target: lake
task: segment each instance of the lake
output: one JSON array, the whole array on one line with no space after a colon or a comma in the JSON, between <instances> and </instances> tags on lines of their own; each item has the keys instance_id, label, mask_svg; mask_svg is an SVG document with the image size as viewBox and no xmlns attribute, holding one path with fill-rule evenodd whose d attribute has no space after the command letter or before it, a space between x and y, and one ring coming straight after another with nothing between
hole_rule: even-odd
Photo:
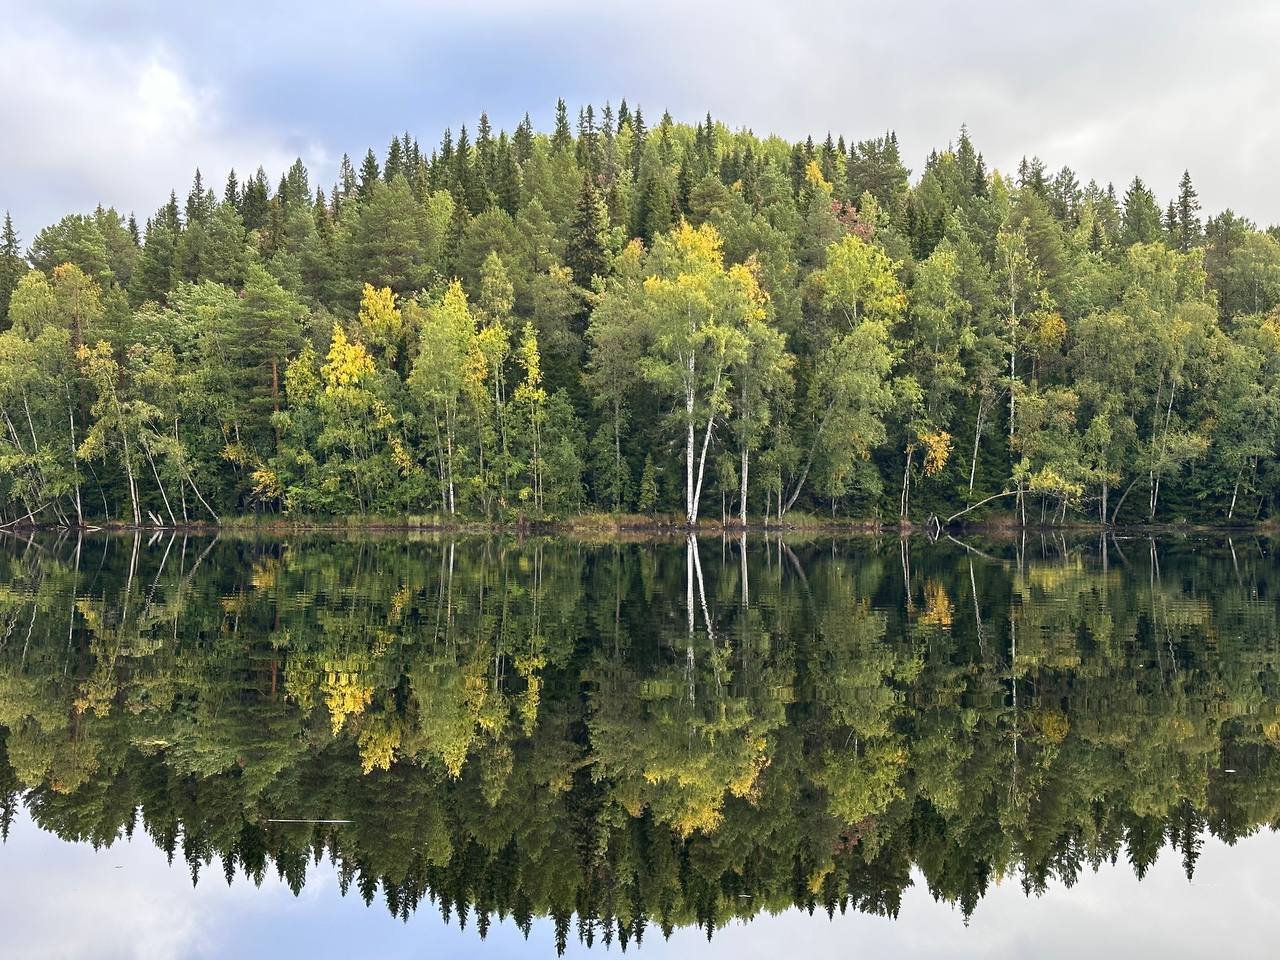
<instances>
[{"instance_id":1,"label":"lake","mask_svg":"<svg viewBox=\"0 0 1280 960\"><path fill-rule=\"evenodd\" d=\"M49 533L0 539L0 923L10 955L27 957L542 956L637 952L644 956L771 957L790 954L890 956L1267 955L1279 934L1280 708L1280 576L1271 541L1258 536L1027 535L1016 538L733 537L602 544L561 539L300 536L280 540L157 533L83 536Z\"/></svg>"}]
</instances>

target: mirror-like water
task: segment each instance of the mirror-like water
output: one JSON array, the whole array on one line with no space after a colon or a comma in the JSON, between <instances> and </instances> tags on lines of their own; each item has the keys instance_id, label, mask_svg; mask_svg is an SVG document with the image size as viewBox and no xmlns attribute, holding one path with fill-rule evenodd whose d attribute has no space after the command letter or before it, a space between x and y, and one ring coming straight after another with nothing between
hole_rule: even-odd
<instances>
[{"instance_id":1,"label":"mirror-like water","mask_svg":"<svg viewBox=\"0 0 1280 960\"><path fill-rule=\"evenodd\" d=\"M0 850L0 920L28 955L277 955L278 938L353 955L548 955L553 949L778 955L801 938L840 954L854 941L903 956L1073 953L1159 941L1168 955L1201 953L1243 916L1275 912L1265 882L1280 844L1280 609L1271 595L1280 578L1268 541L1252 538L973 541L724 539L599 545L560 540L213 540L164 535L158 538L49 536L0 542L0 790L7 840ZM55 923L38 891L47 887L64 917L83 911L80 924Z\"/></svg>"}]
</instances>

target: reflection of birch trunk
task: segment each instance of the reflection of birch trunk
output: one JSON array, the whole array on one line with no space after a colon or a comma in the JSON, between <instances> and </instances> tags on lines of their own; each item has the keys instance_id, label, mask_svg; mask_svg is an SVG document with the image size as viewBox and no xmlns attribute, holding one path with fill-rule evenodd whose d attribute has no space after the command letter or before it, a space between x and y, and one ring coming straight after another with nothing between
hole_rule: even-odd
<instances>
[{"instance_id":1,"label":"reflection of birch trunk","mask_svg":"<svg viewBox=\"0 0 1280 960\"><path fill-rule=\"evenodd\" d=\"M707 634L713 648L715 644L714 631L710 619L706 599L703 573L700 561L700 552L695 538L691 535L689 539L697 585L700 605Z\"/></svg>"},{"instance_id":2,"label":"reflection of birch trunk","mask_svg":"<svg viewBox=\"0 0 1280 960\"><path fill-rule=\"evenodd\" d=\"M1014 607L1011 602L1010 611L1010 667L1009 671L1012 696L1012 760L1011 799L1016 796L1017 790L1019 731L1018 724L1018 679L1016 669L1017 644L1016 631L1016 619Z\"/></svg>"},{"instance_id":3,"label":"reflection of birch trunk","mask_svg":"<svg viewBox=\"0 0 1280 960\"><path fill-rule=\"evenodd\" d=\"M135 528L132 540L131 556L124 591L124 598L122 609L121 625L128 623L129 605L131 595L133 579L136 571L139 551L139 534Z\"/></svg>"},{"instance_id":4,"label":"reflection of birch trunk","mask_svg":"<svg viewBox=\"0 0 1280 960\"><path fill-rule=\"evenodd\" d=\"M971 583L971 589L973 600L975 620L976 634L980 650L985 661L985 643L983 633L983 628L978 596L976 586L976 580L972 558L968 558L969 575Z\"/></svg>"},{"instance_id":5,"label":"reflection of birch trunk","mask_svg":"<svg viewBox=\"0 0 1280 960\"><path fill-rule=\"evenodd\" d=\"M81 533L77 531L77 539L74 554L74 570L72 582L71 598L68 628L68 636L67 651L71 651L73 643L78 587L81 553L83 538Z\"/></svg>"},{"instance_id":6,"label":"reflection of birch trunk","mask_svg":"<svg viewBox=\"0 0 1280 960\"><path fill-rule=\"evenodd\" d=\"M709 615L705 592L705 583L700 560L700 551L695 537L691 534L689 539L694 563L694 570L697 582L699 601L711 651L711 661L718 694L721 688L719 661L717 655L715 633ZM692 644L692 632L690 638Z\"/></svg>"},{"instance_id":7,"label":"reflection of birch trunk","mask_svg":"<svg viewBox=\"0 0 1280 960\"><path fill-rule=\"evenodd\" d=\"M695 666L694 647L695 620L694 605L694 566L693 559L695 550L693 533L689 533L686 542L686 594L687 628L686 662L685 671L688 702L692 705L695 701L694 670Z\"/></svg>"}]
</instances>

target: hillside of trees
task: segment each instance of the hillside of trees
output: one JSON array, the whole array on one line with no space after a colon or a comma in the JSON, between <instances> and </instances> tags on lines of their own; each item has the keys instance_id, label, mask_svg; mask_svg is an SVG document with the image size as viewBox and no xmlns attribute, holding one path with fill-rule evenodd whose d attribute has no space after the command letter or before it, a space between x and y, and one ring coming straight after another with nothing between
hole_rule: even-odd
<instances>
[{"instance_id":1,"label":"hillside of trees","mask_svg":"<svg viewBox=\"0 0 1280 960\"><path fill-rule=\"evenodd\" d=\"M715 123L650 122L625 104L580 110L575 128L562 101L551 134L535 131L527 117L511 134L493 131L486 117L426 148L407 133L321 187L299 160L274 185L263 170L214 190L198 171L184 201L175 193L142 225L110 208L65 217L23 244L6 217L0 261L0 523L173 525L249 514L539 521L591 510L776 523L791 511L890 522L1000 514L1021 523L1246 522L1275 516L1280 479L1280 237L1227 210L1205 220L1189 174L1165 207L1139 177L1120 189L1025 159L1014 172L990 171L966 130L911 175L893 136L792 143Z\"/></svg>"}]
</instances>

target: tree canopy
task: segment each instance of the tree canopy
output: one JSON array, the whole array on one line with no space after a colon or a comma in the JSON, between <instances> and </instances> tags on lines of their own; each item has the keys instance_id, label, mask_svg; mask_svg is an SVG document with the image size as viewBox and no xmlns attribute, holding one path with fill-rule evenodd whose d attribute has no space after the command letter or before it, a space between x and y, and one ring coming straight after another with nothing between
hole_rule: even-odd
<instances>
[{"instance_id":1,"label":"tree canopy","mask_svg":"<svg viewBox=\"0 0 1280 960\"><path fill-rule=\"evenodd\" d=\"M893 135L788 142L706 120L647 124L640 107L583 107L576 127L562 102L553 132L493 130L486 116L426 148L406 133L357 165L345 156L329 189L298 161L273 185L266 171L229 175L220 198L198 170L185 199L175 190L142 227L108 206L42 228L25 249L7 217L0 235L0 394L0 523L115 521L162 524L254 513L542 520L592 510L776 521L797 509L839 518L915 521L1010 511L1020 521L1245 521L1275 516L1280 485L1280 235L1228 210L1205 217L1189 172L1162 202L1139 176L1122 191L1029 158L1007 173L989 169L966 128L912 178Z\"/></svg>"}]
</instances>

